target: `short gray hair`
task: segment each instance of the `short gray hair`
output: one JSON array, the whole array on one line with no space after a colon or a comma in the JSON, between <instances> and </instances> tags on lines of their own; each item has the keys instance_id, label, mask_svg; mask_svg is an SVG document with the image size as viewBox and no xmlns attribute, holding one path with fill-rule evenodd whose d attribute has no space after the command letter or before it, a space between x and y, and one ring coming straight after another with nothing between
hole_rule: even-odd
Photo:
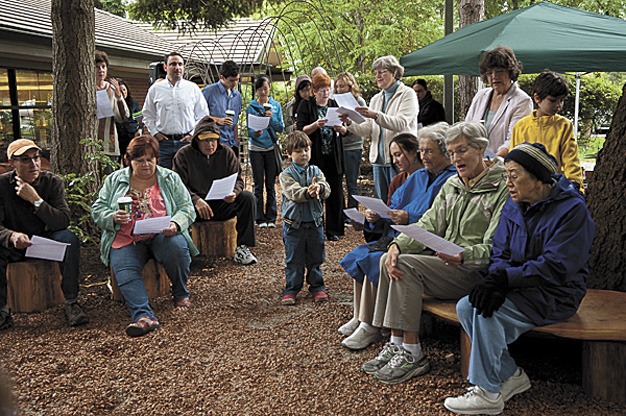
<instances>
[{"instance_id":1,"label":"short gray hair","mask_svg":"<svg viewBox=\"0 0 626 416\"><path fill-rule=\"evenodd\" d=\"M392 55L380 57L375 60L372 65L372 70L376 70L378 68L382 68L386 69L390 71L395 75L396 79L400 79L404 73L404 67L400 65L400 64L396 57Z\"/></svg>"},{"instance_id":2,"label":"short gray hair","mask_svg":"<svg viewBox=\"0 0 626 416\"><path fill-rule=\"evenodd\" d=\"M438 123L427 126L423 128L418 131L418 140L423 138L427 138L435 142L438 146L443 154L446 154L447 151L446 146L446 136L448 131L450 127L447 122L438 122Z\"/></svg>"},{"instance_id":3,"label":"short gray hair","mask_svg":"<svg viewBox=\"0 0 626 416\"><path fill-rule=\"evenodd\" d=\"M450 127L446 136L446 145L448 145L459 137L462 136L466 138L471 146L480 150L483 151L488 147L489 143L486 130L482 123L474 121L461 121Z\"/></svg>"}]
</instances>

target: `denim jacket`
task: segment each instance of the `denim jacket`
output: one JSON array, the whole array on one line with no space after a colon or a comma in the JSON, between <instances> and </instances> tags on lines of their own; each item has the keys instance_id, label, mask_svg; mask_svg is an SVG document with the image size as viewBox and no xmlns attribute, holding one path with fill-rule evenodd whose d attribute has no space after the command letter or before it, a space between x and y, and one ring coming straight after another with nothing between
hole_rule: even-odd
<instances>
[{"instance_id":1,"label":"denim jacket","mask_svg":"<svg viewBox=\"0 0 626 416\"><path fill-rule=\"evenodd\" d=\"M329 197L331 190L321 170L316 165L310 165L300 172L292 162L279 176L280 184L283 191L282 204L281 210L284 222L288 224L292 227L298 229L302 221L303 211L307 208L311 210L316 227L323 226L323 208L321 200ZM320 199L311 199L308 193L308 186L311 184L313 176L317 178L317 183L321 185Z\"/></svg>"},{"instance_id":2,"label":"denim jacket","mask_svg":"<svg viewBox=\"0 0 626 416\"><path fill-rule=\"evenodd\" d=\"M114 214L118 209L117 199L127 193L130 187L130 168L125 168L114 172L107 177L97 199L93 204L91 213L95 223L103 229L101 240L101 260L105 265L109 265L109 255L112 244L120 225L114 223L113 218ZM188 229L196 217L195 209L187 189L177 173L165 168L157 166L156 174L158 183L166 208L167 214L171 216L171 221L177 224L188 245L190 253L193 257L199 253L192 241Z\"/></svg>"}]
</instances>

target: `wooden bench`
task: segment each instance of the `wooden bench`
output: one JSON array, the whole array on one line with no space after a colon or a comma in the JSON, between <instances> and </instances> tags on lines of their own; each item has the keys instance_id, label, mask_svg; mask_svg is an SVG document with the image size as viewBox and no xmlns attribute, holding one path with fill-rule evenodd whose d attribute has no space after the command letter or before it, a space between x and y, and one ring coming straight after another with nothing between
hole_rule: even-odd
<instances>
[{"instance_id":1,"label":"wooden bench","mask_svg":"<svg viewBox=\"0 0 626 416\"><path fill-rule=\"evenodd\" d=\"M157 297L167 296L171 294L171 283L167 274L163 266L154 259L150 259L144 266L141 274L149 299L159 298ZM119 289L115 275L112 269L110 269L111 275L110 284L108 285L114 300L120 301L124 301L123 295Z\"/></svg>"},{"instance_id":2,"label":"wooden bench","mask_svg":"<svg viewBox=\"0 0 626 416\"><path fill-rule=\"evenodd\" d=\"M191 226L191 237L194 244L197 248L201 255L209 257L233 257L235 253L237 238L236 225L237 219L235 217L225 221L202 221L194 222Z\"/></svg>"},{"instance_id":3,"label":"wooden bench","mask_svg":"<svg viewBox=\"0 0 626 416\"><path fill-rule=\"evenodd\" d=\"M611 291L589 289L577 313L567 321L534 328L530 333L582 341L582 388L586 394L617 403L626 403L626 293ZM423 311L451 323L460 325L456 312L456 301L448 301L431 298L424 298ZM463 376L467 378L471 345L469 338L461 327L460 346L461 368Z\"/></svg>"},{"instance_id":4,"label":"wooden bench","mask_svg":"<svg viewBox=\"0 0 626 416\"><path fill-rule=\"evenodd\" d=\"M6 275L7 279L7 302L8 306L13 312L22 313L40 312L60 304L64 304L65 299L61 289L62 277L58 262L30 259L22 262L8 263Z\"/></svg>"}]
</instances>

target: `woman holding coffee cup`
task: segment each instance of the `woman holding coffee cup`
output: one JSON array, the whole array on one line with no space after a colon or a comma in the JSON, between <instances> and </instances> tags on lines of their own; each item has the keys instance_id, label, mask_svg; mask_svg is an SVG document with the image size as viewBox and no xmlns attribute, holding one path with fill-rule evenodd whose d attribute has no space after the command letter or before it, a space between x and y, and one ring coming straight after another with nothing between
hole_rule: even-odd
<instances>
[{"instance_id":1,"label":"woman holding coffee cup","mask_svg":"<svg viewBox=\"0 0 626 416\"><path fill-rule=\"evenodd\" d=\"M132 139L124 156L124 161L127 167L114 172L107 177L92 208L92 218L103 230L101 242L101 259L105 265L110 265L133 321L126 329L127 335L136 338L161 327L148 303L148 298L141 274L142 268L149 259L153 258L163 265L172 283L172 292L177 310L187 310L191 305L187 283L190 270L190 255L199 254L189 235L188 228L195 219L195 210L187 189L176 172L157 166L159 153L158 142L152 136L144 135ZM137 221L166 216L171 217L167 226L160 232L152 234L134 234L134 228Z\"/></svg>"},{"instance_id":2,"label":"woman holding coffee cup","mask_svg":"<svg viewBox=\"0 0 626 416\"><path fill-rule=\"evenodd\" d=\"M259 228L274 228L277 214L275 191L275 182L282 165L282 156L279 158L280 150L278 142L278 134L284 131L284 125L281 105L270 96L270 81L266 76L262 75L256 78L254 85L258 99L251 101L246 110L248 116L252 115L271 118L267 129L254 131L248 127L249 143L249 157L253 172L254 192L257 201L256 216L256 223ZM263 197L264 189L266 197L265 202Z\"/></svg>"}]
</instances>

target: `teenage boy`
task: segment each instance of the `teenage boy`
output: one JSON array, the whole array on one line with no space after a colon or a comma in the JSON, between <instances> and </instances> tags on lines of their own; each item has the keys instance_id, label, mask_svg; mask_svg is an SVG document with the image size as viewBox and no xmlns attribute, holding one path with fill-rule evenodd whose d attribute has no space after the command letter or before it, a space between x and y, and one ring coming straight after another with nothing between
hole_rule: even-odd
<instances>
[{"instance_id":1,"label":"teenage boy","mask_svg":"<svg viewBox=\"0 0 626 416\"><path fill-rule=\"evenodd\" d=\"M510 150L524 142L543 144L549 153L557 159L559 167L559 173L563 174L581 190L583 189L583 178L577 143L575 138L571 121L557 113L562 109L564 100L568 94L568 87L567 82L562 76L551 71L544 71L535 79L533 87L533 99L537 106L532 114L523 118L515 124L512 133Z\"/></svg>"}]
</instances>

